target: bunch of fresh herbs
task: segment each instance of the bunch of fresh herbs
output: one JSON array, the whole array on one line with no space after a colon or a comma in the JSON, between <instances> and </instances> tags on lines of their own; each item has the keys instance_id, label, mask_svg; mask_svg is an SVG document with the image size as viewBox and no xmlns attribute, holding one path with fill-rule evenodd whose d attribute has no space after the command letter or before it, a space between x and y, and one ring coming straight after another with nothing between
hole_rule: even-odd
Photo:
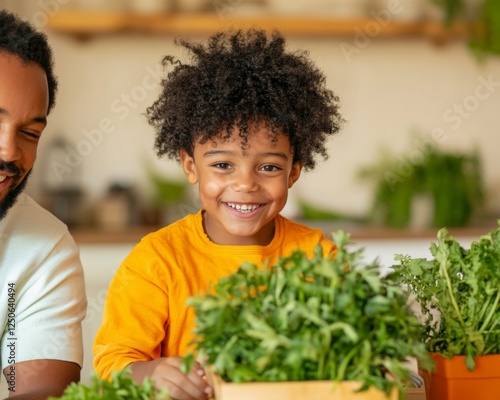
<instances>
[{"instance_id":1,"label":"bunch of fresh herbs","mask_svg":"<svg viewBox=\"0 0 500 400\"><path fill-rule=\"evenodd\" d=\"M372 385L388 393L396 385L401 390L409 374L403 362L409 357L415 357L425 363L430 359L423 343L419 342L421 332L418 320L407 306L403 291L399 287L387 283L379 274L379 266L375 261L368 265L360 264L362 249L354 252L347 251L348 235L341 231L332 234L339 250L333 259L323 257L320 246L311 260L301 250L297 250L287 257L281 258L275 265L261 269L251 263L243 263L240 269L232 275L221 279L215 286L213 292L204 296L190 298L187 303L195 308L196 318L196 349L224 380L232 382L326 380L340 381L349 380L362 381L364 390ZM394 379L387 379L387 374L391 374Z\"/></svg>"},{"instance_id":2,"label":"bunch of fresh herbs","mask_svg":"<svg viewBox=\"0 0 500 400\"><path fill-rule=\"evenodd\" d=\"M153 381L149 379L145 379L141 384L138 384L129 377L129 370L125 369L118 372L112 372L111 380L99 379L97 375L93 375L91 385L88 386L82 383L71 383L65 390L60 400L169 400L170 398L165 391L159 391L155 389ZM53 397L48 400L57 400Z\"/></svg>"},{"instance_id":3,"label":"bunch of fresh herbs","mask_svg":"<svg viewBox=\"0 0 500 400\"><path fill-rule=\"evenodd\" d=\"M500 354L500 227L472 243L470 249L464 249L444 228L438 231L438 243L432 243L430 248L433 259L414 258L397 254L396 259L401 263L393 266L395 271L391 276L397 283L406 284L409 292L421 306L426 331L424 339L428 350L450 358L455 355L466 355L466 363L469 370L473 370L475 355Z\"/></svg>"}]
</instances>

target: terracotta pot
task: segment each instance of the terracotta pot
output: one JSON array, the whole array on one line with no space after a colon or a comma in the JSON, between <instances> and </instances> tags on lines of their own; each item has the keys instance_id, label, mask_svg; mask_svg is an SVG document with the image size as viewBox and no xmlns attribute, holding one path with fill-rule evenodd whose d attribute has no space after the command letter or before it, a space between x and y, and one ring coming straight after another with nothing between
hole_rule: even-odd
<instances>
[{"instance_id":1,"label":"terracotta pot","mask_svg":"<svg viewBox=\"0 0 500 400\"><path fill-rule=\"evenodd\" d=\"M465 356L454 356L450 361L438 354L431 353L436 365L435 371L430 372L419 369L419 373L424 380L425 384L426 400L489 400L500 397L500 355L495 355L477 356L475 360L475 367L473 371L468 370L465 363Z\"/></svg>"},{"instance_id":2,"label":"terracotta pot","mask_svg":"<svg viewBox=\"0 0 500 400\"><path fill-rule=\"evenodd\" d=\"M302 400L386 400L399 400L399 395L397 389L394 389L388 397L384 392L372 387L365 391L356 393L356 390L360 388L361 382L347 381L341 382L337 385L330 381L306 381L282 382L227 383L209 369L207 369L207 378L210 385L214 388L215 394L215 400Z\"/></svg>"}]
</instances>

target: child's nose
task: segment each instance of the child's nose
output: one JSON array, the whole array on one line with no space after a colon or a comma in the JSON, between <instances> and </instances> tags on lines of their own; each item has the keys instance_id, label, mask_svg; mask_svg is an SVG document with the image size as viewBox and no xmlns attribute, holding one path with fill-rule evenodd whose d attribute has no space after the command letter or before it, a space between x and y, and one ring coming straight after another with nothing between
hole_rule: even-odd
<instances>
[{"instance_id":1,"label":"child's nose","mask_svg":"<svg viewBox=\"0 0 500 400\"><path fill-rule=\"evenodd\" d=\"M10 162L18 160L21 156L21 152L19 147L17 135L16 134L16 130L6 125L2 126L0 125L0 160L6 162Z\"/></svg>"},{"instance_id":2,"label":"child's nose","mask_svg":"<svg viewBox=\"0 0 500 400\"><path fill-rule=\"evenodd\" d=\"M234 176L234 181L232 185L234 190L237 192L254 192L258 190L260 186L258 181L258 177L256 175L253 171L241 171Z\"/></svg>"}]
</instances>

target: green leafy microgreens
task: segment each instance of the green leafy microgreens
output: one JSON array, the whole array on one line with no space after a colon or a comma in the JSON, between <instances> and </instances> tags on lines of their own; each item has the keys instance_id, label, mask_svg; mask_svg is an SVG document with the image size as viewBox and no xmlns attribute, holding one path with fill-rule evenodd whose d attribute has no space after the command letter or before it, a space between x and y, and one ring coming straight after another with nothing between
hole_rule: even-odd
<instances>
[{"instance_id":1,"label":"green leafy microgreens","mask_svg":"<svg viewBox=\"0 0 500 400\"><path fill-rule=\"evenodd\" d=\"M438 243L432 243L430 248L433 259L414 258L397 254L395 259L401 263L393 266L395 271L391 277L398 283L407 285L408 291L420 305L426 329L424 338L428 350L450 358L455 355L466 355L466 363L469 370L474 369L476 355L500 354L500 227L473 243L467 251L452 237L448 236L448 231L444 228L438 231Z\"/></svg>"},{"instance_id":2,"label":"green leafy microgreens","mask_svg":"<svg viewBox=\"0 0 500 400\"><path fill-rule=\"evenodd\" d=\"M223 379L233 382L319 380L354 380L363 382L362 391L372 385L389 393L396 385L401 391L409 374L403 363L409 357L415 357L428 365L430 360L423 343L418 341L421 334L418 320L412 313L400 288L385 281L379 274L379 266L376 261L369 265L360 264L362 249L351 253L345 249L350 236L340 231L332 234L339 250L333 260L322 257L321 246L317 247L315 256L310 260L300 249L281 259L274 266L262 269L250 263L243 263L237 272L220 280L209 295L189 298L188 305L193 306L196 314L196 349ZM395 379L387 379L387 372Z\"/></svg>"},{"instance_id":3,"label":"green leafy microgreens","mask_svg":"<svg viewBox=\"0 0 500 400\"><path fill-rule=\"evenodd\" d=\"M140 385L134 382L129 376L130 370L126 369L119 372L112 372L111 380L101 379L93 374L91 386L88 386L82 383L71 383L65 390L62 397L59 398L62 400L167 400L171 399L165 391L157 391L154 387L154 382L150 379L145 379ZM48 400L56 400L56 398L52 397Z\"/></svg>"}]
</instances>

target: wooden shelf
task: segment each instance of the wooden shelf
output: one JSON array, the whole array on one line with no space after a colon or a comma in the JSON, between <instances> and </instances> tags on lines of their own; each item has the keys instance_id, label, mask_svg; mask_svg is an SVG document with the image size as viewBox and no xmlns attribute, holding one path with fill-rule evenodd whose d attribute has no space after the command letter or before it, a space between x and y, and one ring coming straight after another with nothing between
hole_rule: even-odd
<instances>
[{"instance_id":1,"label":"wooden shelf","mask_svg":"<svg viewBox=\"0 0 500 400\"><path fill-rule=\"evenodd\" d=\"M82 38L86 38L96 35L113 34L127 32L182 35L207 34L230 28L236 29L253 27L269 30L276 29L287 35L326 37L353 37L362 33L366 34L370 37L427 37L438 41L442 41L465 36L468 30L467 24L463 23L457 24L446 30L439 21L392 22L386 23L372 19L365 19L343 20L323 17L277 16L268 15L256 16L232 16L228 15L223 18L214 13L192 14L175 14L141 15L126 13L65 11L60 12L49 18L47 28L53 31Z\"/></svg>"}]
</instances>

